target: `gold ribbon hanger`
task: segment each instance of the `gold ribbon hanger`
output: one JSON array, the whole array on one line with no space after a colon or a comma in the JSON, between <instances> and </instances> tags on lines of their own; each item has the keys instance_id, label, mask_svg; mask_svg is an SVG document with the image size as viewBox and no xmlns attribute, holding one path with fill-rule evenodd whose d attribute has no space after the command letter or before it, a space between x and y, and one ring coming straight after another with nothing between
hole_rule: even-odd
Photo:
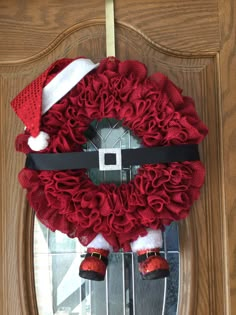
<instances>
[{"instance_id":1,"label":"gold ribbon hanger","mask_svg":"<svg viewBox=\"0 0 236 315\"><path fill-rule=\"evenodd\" d=\"M114 10L114 0L105 0L106 21L106 53L107 57L114 56L115 56L115 29Z\"/></svg>"}]
</instances>

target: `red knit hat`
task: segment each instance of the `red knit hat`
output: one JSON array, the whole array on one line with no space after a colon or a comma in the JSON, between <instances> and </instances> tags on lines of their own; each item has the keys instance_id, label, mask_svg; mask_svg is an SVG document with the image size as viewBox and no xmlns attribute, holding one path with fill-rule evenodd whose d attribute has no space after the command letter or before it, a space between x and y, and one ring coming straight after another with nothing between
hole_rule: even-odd
<instances>
[{"instance_id":1,"label":"red knit hat","mask_svg":"<svg viewBox=\"0 0 236 315\"><path fill-rule=\"evenodd\" d=\"M45 113L60 99L68 92L89 72L99 65L94 63L90 60L82 57L74 59L70 59L66 58L58 60L51 65L38 77L27 86L12 100L11 105L17 115L22 121L31 135L29 139L28 143L32 150L37 151L45 149L48 145L49 135L44 132L40 131L40 125L41 115Z\"/></svg>"}]
</instances>

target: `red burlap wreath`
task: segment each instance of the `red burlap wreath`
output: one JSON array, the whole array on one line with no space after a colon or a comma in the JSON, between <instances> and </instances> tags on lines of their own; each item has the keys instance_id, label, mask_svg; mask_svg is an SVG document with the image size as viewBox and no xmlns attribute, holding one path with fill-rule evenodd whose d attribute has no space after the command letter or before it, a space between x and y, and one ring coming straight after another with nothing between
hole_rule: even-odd
<instances>
[{"instance_id":1,"label":"red burlap wreath","mask_svg":"<svg viewBox=\"0 0 236 315\"><path fill-rule=\"evenodd\" d=\"M140 167L136 176L129 183L118 186L104 183L99 185L94 184L88 176L86 170L50 171L37 171L24 168L19 175L19 180L22 186L27 189L27 197L39 220L52 230L59 230L71 237L78 237L81 243L86 246L100 232L116 251L120 248L130 250L129 243L138 237L146 234L146 228L161 229L172 222L186 217L194 201L199 197L200 189L203 184L205 172L201 161L177 163L144 165ZM87 75L64 97L56 104L42 117L40 129L50 134L50 144L43 152L69 152L80 151L87 140L84 134L93 120L100 120L104 118L114 118L122 121L122 124L132 130L133 134L141 139L145 147L200 143L207 133L207 129L196 114L193 99L181 95L181 90L174 85L167 77L158 72L147 78L147 69L142 63L135 61L126 61L122 62L116 59L104 59L98 68ZM27 144L29 134L27 131L16 138L16 150L26 153L32 152ZM48 79L48 83L56 74L52 71Z\"/></svg>"}]
</instances>

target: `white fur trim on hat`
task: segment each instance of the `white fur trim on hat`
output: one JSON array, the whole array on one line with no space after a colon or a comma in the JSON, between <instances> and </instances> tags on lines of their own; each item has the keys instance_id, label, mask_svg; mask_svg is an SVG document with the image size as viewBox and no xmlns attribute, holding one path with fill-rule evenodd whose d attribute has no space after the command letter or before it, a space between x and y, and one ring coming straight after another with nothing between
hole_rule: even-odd
<instances>
[{"instance_id":1,"label":"white fur trim on hat","mask_svg":"<svg viewBox=\"0 0 236 315\"><path fill-rule=\"evenodd\" d=\"M42 114L46 113L53 105L65 95L85 76L94 69L98 67L99 63L95 64L89 59L80 58L75 60L68 65L60 72L43 88L42 97Z\"/></svg>"},{"instance_id":2,"label":"white fur trim on hat","mask_svg":"<svg viewBox=\"0 0 236 315\"><path fill-rule=\"evenodd\" d=\"M163 241L162 237L162 233L160 229L159 230L147 229L148 234L142 237L140 236L139 235L138 239L130 243L133 252L138 252L136 251L143 250L157 248L161 248L162 246Z\"/></svg>"},{"instance_id":3,"label":"white fur trim on hat","mask_svg":"<svg viewBox=\"0 0 236 315\"><path fill-rule=\"evenodd\" d=\"M103 234L99 234L86 246L89 248L94 248L107 250L112 251L112 246L106 241L102 235Z\"/></svg>"},{"instance_id":4,"label":"white fur trim on hat","mask_svg":"<svg viewBox=\"0 0 236 315\"><path fill-rule=\"evenodd\" d=\"M34 151L40 151L46 149L48 146L48 142L49 144L50 137L46 132L40 131L38 135L36 137L30 136L28 140L28 144L30 148Z\"/></svg>"}]
</instances>

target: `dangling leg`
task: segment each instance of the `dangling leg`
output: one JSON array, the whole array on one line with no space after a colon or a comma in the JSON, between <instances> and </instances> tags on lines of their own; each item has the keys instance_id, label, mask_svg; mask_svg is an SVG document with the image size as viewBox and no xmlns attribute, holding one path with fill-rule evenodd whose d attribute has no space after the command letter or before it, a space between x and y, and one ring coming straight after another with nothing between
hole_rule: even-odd
<instances>
[{"instance_id":1,"label":"dangling leg","mask_svg":"<svg viewBox=\"0 0 236 315\"><path fill-rule=\"evenodd\" d=\"M148 234L143 237L138 237L138 239L131 243L132 252L136 252L138 256L139 268L142 278L148 280L162 278L169 276L169 266L167 261L162 257L161 257L159 252L163 242L162 239L162 234L161 230L157 230L147 229Z\"/></svg>"},{"instance_id":2,"label":"dangling leg","mask_svg":"<svg viewBox=\"0 0 236 315\"><path fill-rule=\"evenodd\" d=\"M109 252L113 250L112 249L111 245L105 240L101 234L98 234L87 247L87 252L85 258L81 263L80 267L79 272L80 277L91 280L102 281L105 277L106 269L108 262L108 258Z\"/></svg>"}]
</instances>

